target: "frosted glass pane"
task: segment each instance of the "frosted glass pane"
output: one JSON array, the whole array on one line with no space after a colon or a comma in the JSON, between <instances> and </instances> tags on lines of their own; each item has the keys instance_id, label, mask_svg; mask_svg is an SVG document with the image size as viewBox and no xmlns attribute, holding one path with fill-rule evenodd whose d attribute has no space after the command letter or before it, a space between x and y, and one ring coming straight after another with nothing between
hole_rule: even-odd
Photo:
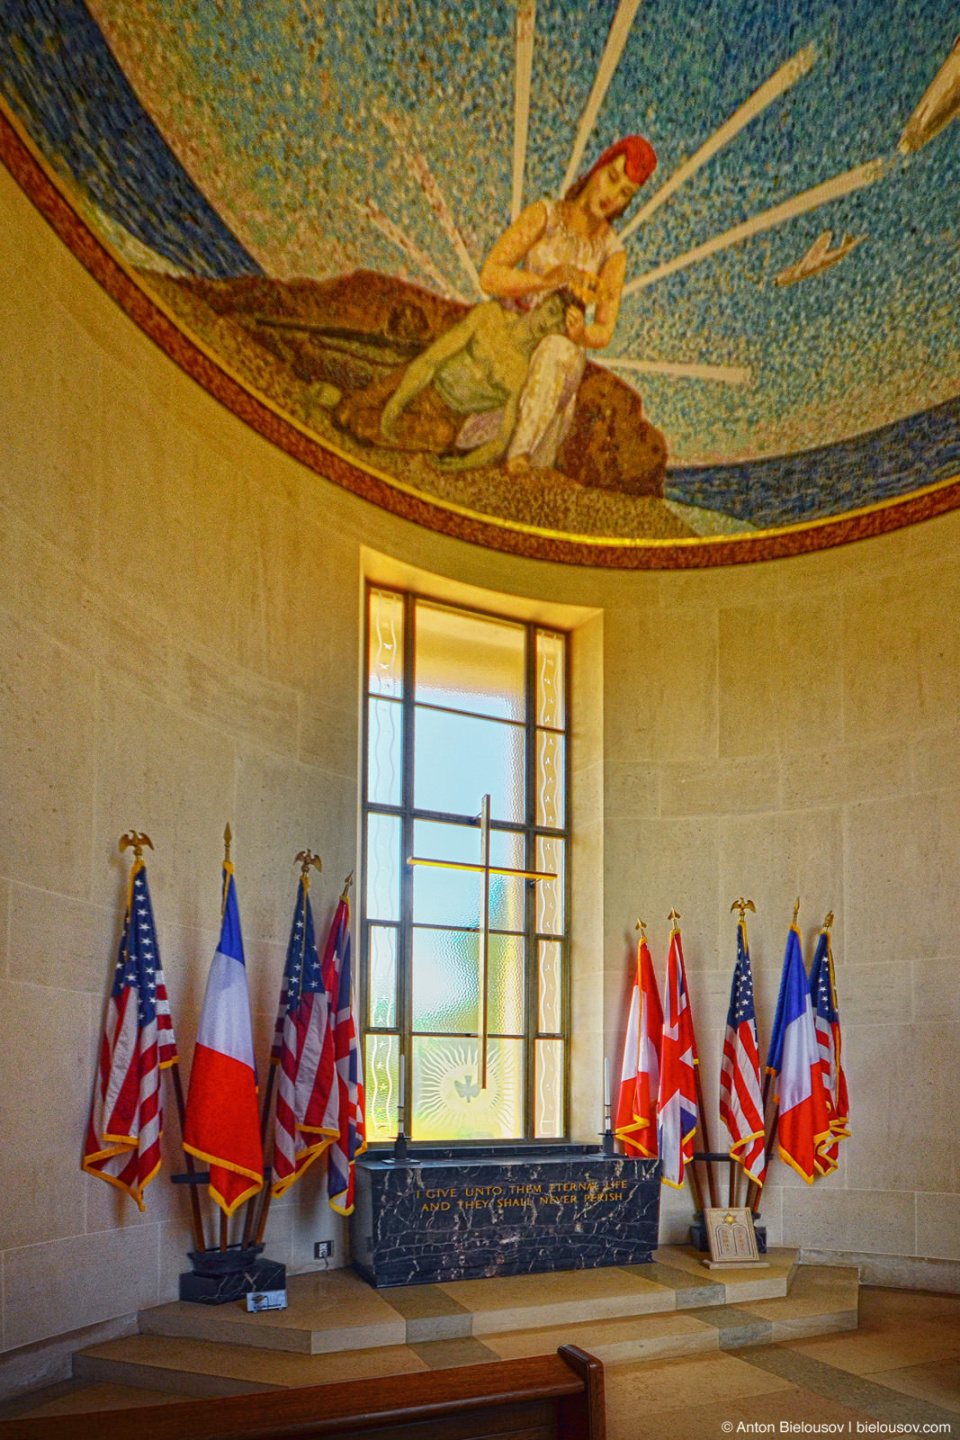
<instances>
[{"instance_id":1,"label":"frosted glass pane","mask_svg":"<svg viewBox=\"0 0 960 1440\"><path fill-rule=\"evenodd\" d=\"M543 880L536 882L536 928L538 932L548 934L562 934L564 927L563 887L564 883L564 844L563 840L546 837L538 837L536 842L537 870L541 872L553 872L557 878L553 880Z\"/></svg>"},{"instance_id":2,"label":"frosted glass pane","mask_svg":"<svg viewBox=\"0 0 960 1440\"><path fill-rule=\"evenodd\" d=\"M430 710L417 707L415 722L415 808L469 816L478 815L482 796L488 792L491 796L491 814L494 819L522 822L524 807L524 731L517 726Z\"/></svg>"},{"instance_id":3,"label":"frosted glass pane","mask_svg":"<svg viewBox=\"0 0 960 1440\"><path fill-rule=\"evenodd\" d=\"M365 1112L368 1141L385 1141L395 1139L397 1132L398 1075L399 1069L399 1041L397 1036L371 1035L366 1036L364 1072L365 1088Z\"/></svg>"},{"instance_id":4,"label":"frosted glass pane","mask_svg":"<svg viewBox=\"0 0 960 1440\"><path fill-rule=\"evenodd\" d=\"M368 817L366 884L366 911L368 919L399 920L400 840L400 818L371 813Z\"/></svg>"},{"instance_id":5,"label":"frosted glass pane","mask_svg":"<svg viewBox=\"0 0 960 1440\"><path fill-rule=\"evenodd\" d=\"M479 1090L479 1042L430 1036L413 1038L412 1139L420 1143L448 1140L516 1139L523 1134L523 1042L519 1040L490 1040L488 1047L488 1088Z\"/></svg>"},{"instance_id":6,"label":"frosted glass pane","mask_svg":"<svg viewBox=\"0 0 960 1440\"><path fill-rule=\"evenodd\" d=\"M482 885L482 877L479 873L418 866L413 869L414 898L413 923L473 927L479 926ZM414 824L414 855L424 858L480 863L480 828L449 825L419 821Z\"/></svg>"},{"instance_id":7,"label":"frosted glass pane","mask_svg":"<svg viewBox=\"0 0 960 1440\"><path fill-rule=\"evenodd\" d=\"M393 1028L396 1023L397 933L394 929L372 925L368 930L369 940L368 966L369 986L369 1026L381 1028Z\"/></svg>"},{"instance_id":8,"label":"frosted glass pane","mask_svg":"<svg viewBox=\"0 0 960 1440\"><path fill-rule=\"evenodd\" d=\"M475 932L415 929L413 931L413 1029L437 1032L463 1032L477 1034L479 1027L479 935Z\"/></svg>"},{"instance_id":9,"label":"frosted glass pane","mask_svg":"<svg viewBox=\"0 0 960 1440\"><path fill-rule=\"evenodd\" d=\"M489 968L488 991L488 1034L522 1035L524 1028L524 942L521 936L490 935L489 939L488 958Z\"/></svg>"},{"instance_id":10,"label":"frosted glass pane","mask_svg":"<svg viewBox=\"0 0 960 1440\"><path fill-rule=\"evenodd\" d=\"M536 824L562 829L565 822L564 817L565 741L562 735L552 731L538 730L536 737Z\"/></svg>"},{"instance_id":11,"label":"frosted glass pane","mask_svg":"<svg viewBox=\"0 0 960 1440\"><path fill-rule=\"evenodd\" d=\"M416 610L416 681L415 698L418 702L444 705L492 716L521 720L525 717L524 689L525 667L525 627L508 622L475 616L417 601Z\"/></svg>"},{"instance_id":12,"label":"frosted glass pane","mask_svg":"<svg viewBox=\"0 0 960 1440\"><path fill-rule=\"evenodd\" d=\"M520 878L492 875L490 886L490 928L521 931L525 928L525 889L527 882ZM515 834L491 831L491 864L507 866L514 869L526 868L523 836Z\"/></svg>"},{"instance_id":13,"label":"frosted glass pane","mask_svg":"<svg viewBox=\"0 0 960 1440\"><path fill-rule=\"evenodd\" d=\"M403 666L403 600L401 596L385 591L371 590L369 597L370 611L368 685L371 693L399 698L402 694Z\"/></svg>"},{"instance_id":14,"label":"frosted glass pane","mask_svg":"<svg viewBox=\"0 0 960 1440\"><path fill-rule=\"evenodd\" d=\"M565 654L564 635L538 630L536 644L536 698L537 724L563 729L565 725L565 689L564 658Z\"/></svg>"},{"instance_id":15,"label":"frosted glass pane","mask_svg":"<svg viewBox=\"0 0 960 1440\"><path fill-rule=\"evenodd\" d=\"M560 1138L564 1132L563 1079L563 1054L564 1042L560 1040L536 1040L536 1057L534 1133L536 1138Z\"/></svg>"},{"instance_id":16,"label":"frosted glass pane","mask_svg":"<svg viewBox=\"0 0 960 1440\"><path fill-rule=\"evenodd\" d=\"M475 872L416 866L414 870L414 923L464 927L478 927L481 920L482 874ZM419 858L458 861L479 865L481 859L480 828L416 821L414 828L414 852ZM492 929L522 930L524 926L524 880L491 874L490 895L490 925ZM509 832L491 831L491 864L524 869L523 837Z\"/></svg>"},{"instance_id":17,"label":"frosted glass pane","mask_svg":"<svg viewBox=\"0 0 960 1440\"><path fill-rule=\"evenodd\" d=\"M369 803L399 806L401 802L402 756L402 708L400 702L371 698L368 702L368 797Z\"/></svg>"},{"instance_id":18,"label":"frosted glass pane","mask_svg":"<svg viewBox=\"0 0 960 1440\"><path fill-rule=\"evenodd\" d=\"M545 1034L558 1033L562 1025L562 973L561 966L562 954L560 942L541 940L538 944L539 957L538 992L538 1031Z\"/></svg>"}]
</instances>

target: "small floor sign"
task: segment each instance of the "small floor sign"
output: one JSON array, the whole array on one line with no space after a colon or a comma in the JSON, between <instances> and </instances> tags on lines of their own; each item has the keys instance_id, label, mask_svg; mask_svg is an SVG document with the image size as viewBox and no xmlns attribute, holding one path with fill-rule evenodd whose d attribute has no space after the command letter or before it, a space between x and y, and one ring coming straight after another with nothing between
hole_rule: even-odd
<instances>
[{"instance_id":1,"label":"small floor sign","mask_svg":"<svg viewBox=\"0 0 960 1440\"><path fill-rule=\"evenodd\" d=\"M257 1291L246 1294L246 1307L248 1312L258 1312L272 1310L281 1310L287 1308L287 1293L285 1289L268 1291Z\"/></svg>"}]
</instances>

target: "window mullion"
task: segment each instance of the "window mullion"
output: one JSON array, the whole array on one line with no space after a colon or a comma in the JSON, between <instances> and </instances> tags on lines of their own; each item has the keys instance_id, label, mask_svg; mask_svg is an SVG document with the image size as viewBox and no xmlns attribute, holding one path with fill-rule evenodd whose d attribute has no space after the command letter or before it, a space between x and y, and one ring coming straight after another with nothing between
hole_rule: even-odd
<instances>
[{"instance_id":1,"label":"window mullion","mask_svg":"<svg viewBox=\"0 0 960 1440\"><path fill-rule=\"evenodd\" d=\"M526 947L525 956L524 1075L525 1079L524 1136L529 1140L535 1137L536 1036L537 1024L538 947L536 937L536 882L526 881L525 886ZM529 623L526 627L526 655L525 820L526 825L525 864L528 870L537 870L535 833L536 813L536 627Z\"/></svg>"},{"instance_id":2,"label":"window mullion","mask_svg":"<svg viewBox=\"0 0 960 1440\"><path fill-rule=\"evenodd\" d=\"M415 604L413 595L404 594L404 646L401 811L401 872L400 921L398 941L398 1026L401 1054L405 1056L405 1119L407 1136L411 1133L413 1086L412 1024L412 930L414 869L406 864L406 858L414 853L414 741L415 711L414 698L415 676Z\"/></svg>"}]
</instances>

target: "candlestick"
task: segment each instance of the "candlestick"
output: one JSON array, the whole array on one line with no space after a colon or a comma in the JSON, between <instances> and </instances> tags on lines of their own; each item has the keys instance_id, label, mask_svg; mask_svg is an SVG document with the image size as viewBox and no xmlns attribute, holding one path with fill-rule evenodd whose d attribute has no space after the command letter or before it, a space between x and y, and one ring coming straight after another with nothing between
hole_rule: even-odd
<instances>
[{"instance_id":1,"label":"candlestick","mask_svg":"<svg viewBox=\"0 0 960 1440\"><path fill-rule=\"evenodd\" d=\"M604 1063L604 1103L605 1111L610 1112L611 1104L609 1061L605 1056Z\"/></svg>"},{"instance_id":2,"label":"candlestick","mask_svg":"<svg viewBox=\"0 0 960 1440\"><path fill-rule=\"evenodd\" d=\"M405 1132L405 1054L401 1051L399 1058L398 1107L398 1118L397 1135L394 1147L394 1162L404 1163L407 1158L407 1142Z\"/></svg>"}]
</instances>

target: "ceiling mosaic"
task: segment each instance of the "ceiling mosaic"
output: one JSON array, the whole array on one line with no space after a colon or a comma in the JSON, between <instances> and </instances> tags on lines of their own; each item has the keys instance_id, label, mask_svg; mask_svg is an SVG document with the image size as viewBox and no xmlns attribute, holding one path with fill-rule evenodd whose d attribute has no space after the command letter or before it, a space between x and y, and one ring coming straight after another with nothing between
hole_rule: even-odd
<instances>
[{"instance_id":1,"label":"ceiling mosaic","mask_svg":"<svg viewBox=\"0 0 960 1440\"><path fill-rule=\"evenodd\" d=\"M182 363L260 430L331 478L416 521L493 546L589 564L686 565L750 559L833 543L960 505L960 124L960 13L955 0L521 0L342 0L0 0L0 152L41 205L114 293ZM87 233L105 259L90 261ZM130 301L132 280L148 305Z\"/></svg>"}]
</instances>

